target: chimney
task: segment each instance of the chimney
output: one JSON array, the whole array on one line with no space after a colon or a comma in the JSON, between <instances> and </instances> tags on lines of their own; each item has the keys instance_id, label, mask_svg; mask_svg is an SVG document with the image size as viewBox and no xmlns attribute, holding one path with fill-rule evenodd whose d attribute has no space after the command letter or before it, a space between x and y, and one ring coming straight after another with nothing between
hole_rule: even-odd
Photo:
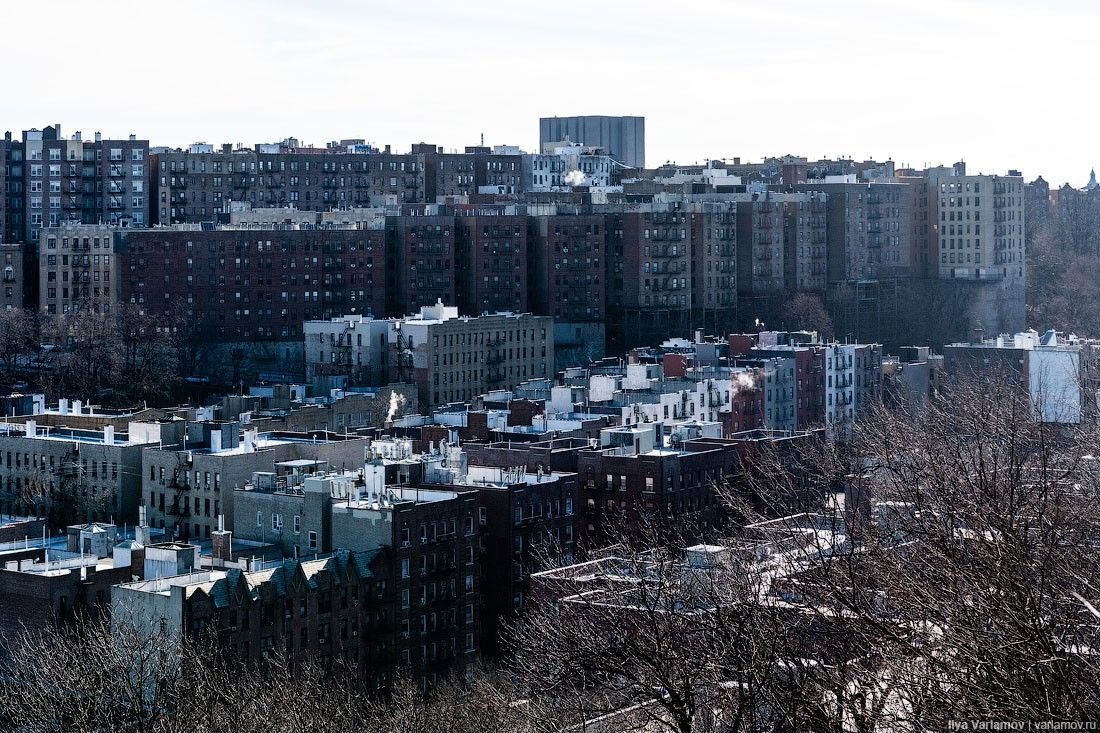
<instances>
[{"instance_id":1,"label":"chimney","mask_svg":"<svg viewBox=\"0 0 1100 733\"><path fill-rule=\"evenodd\" d=\"M134 142L132 141L136 141L136 135L134 134L130 134L129 137L129 141Z\"/></svg>"},{"instance_id":2,"label":"chimney","mask_svg":"<svg viewBox=\"0 0 1100 733\"><path fill-rule=\"evenodd\" d=\"M224 515L218 515L218 529L211 533L212 545L212 556L216 559L229 563L232 559L232 532L224 530Z\"/></svg>"},{"instance_id":3,"label":"chimney","mask_svg":"<svg viewBox=\"0 0 1100 733\"><path fill-rule=\"evenodd\" d=\"M81 400L74 400L72 404L73 408L73 414L77 415L81 414L83 404Z\"/></svg>"},{"instance_id":4,"label":"chimney","mask_svg":"<svg viewBox=\"0 0 1100 733\"><path fill-rule=\"evenodd\" d=\"M25 437L35 437L37 433L35 420L27 420L25 427Z\"/></svg>"},{"instance_id":5,"label":"chimney","mask_svg":"<svg viewBox=\"0 0 1100 733\"><path fill-rule=\"evenodd\" d=\"M105 425L103 428L104 446L114 446L114 425Z\"/></svg>"},{"instance_id":6,"label":"chimney","mask_svg":"<svg viewBox=\"0 0 1100 733\"><path fill-rule=\"evenodd\" d=\"M60 398L58 404L58 412L63 415L67 415L69 411L69 403L68 399Z\"/></svg>"},{"instance_id":7,"label":"chimney","mask_svg":"<svg viewBox=\"0 0 1100 733\"><path fill-rule=\"evenodd\" d=\"M98 131L94 133L95 142L102 142L102 136L101 132Z\"/></svg>"},{"instance_id":8,"label":"chimney","mask_svg":"<svg viewBox=\"0 0 1100 733\"><path fill-rule=\"evenodd\" d=\"M138 525L135 529L135 541L145 547L151 543L151 534L147 522L147 508L144 504L139 507L139 521Z\"/></svg>"},{"instance_id":9,"label":"chimney","mask_svg":"<svg viewBox=\"0 0 1100 733\"><path fill-rule=\"evenodd\" d=\"M974 339L974 344L981 344L983 340L984 334L984 330L980 324L973 329Z\"/></svg>"}]
</instances>

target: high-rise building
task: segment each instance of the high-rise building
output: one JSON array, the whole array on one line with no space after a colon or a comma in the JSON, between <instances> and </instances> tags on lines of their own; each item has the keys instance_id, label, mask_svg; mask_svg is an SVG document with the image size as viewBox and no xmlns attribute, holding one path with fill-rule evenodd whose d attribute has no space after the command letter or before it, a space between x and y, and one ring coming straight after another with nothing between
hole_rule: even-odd
<instances>
[{"instance_id":1,"label":"high-rise building","mask_svg":"<svg viewBox=\"0 0 1100 733\"><path fill-rule=\"evenodd\" d=\"M614 159L631 168L645 168L645 117L636 116L575 116L571 117L549 117L540 119L540 151L548 144L567 140L587 146L603 148Z\"/></svg>"}]
</instances>

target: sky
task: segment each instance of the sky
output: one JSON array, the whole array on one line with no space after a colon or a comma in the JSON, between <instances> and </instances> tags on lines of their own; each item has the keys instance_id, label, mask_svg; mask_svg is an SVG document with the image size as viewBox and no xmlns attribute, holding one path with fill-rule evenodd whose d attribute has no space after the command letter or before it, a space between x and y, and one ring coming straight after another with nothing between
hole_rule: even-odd
<instances>
[{"instance_id":1,"label":"sky","mask_svg":"<svg viewBox=\"0 0 1100 733\"><path fill-rule=\"evenodd\" d=\"M748 162L772 155L889 159L915 168L966 160L969 172L1001 173L1017 168L1027 177L1082 186L1100 159L1097 35L1100 4L1087 0L928 0L918 3L881 0L697 0L689 3L642 0L560 0L547 4L521 0L416 1L290 0L109 0L99 3L50 0L50 42L35 30L45 22L41 5L6 2L0 21L0 128L18 131L60 122L64 134L138 135L156 145L269 142L292 136L311 144L358 137L402 152L421 140L451 149L485 142L537 149L540 116L588 114L645 115L647 165L738 157Z\"/></svg>"}]
</instances>

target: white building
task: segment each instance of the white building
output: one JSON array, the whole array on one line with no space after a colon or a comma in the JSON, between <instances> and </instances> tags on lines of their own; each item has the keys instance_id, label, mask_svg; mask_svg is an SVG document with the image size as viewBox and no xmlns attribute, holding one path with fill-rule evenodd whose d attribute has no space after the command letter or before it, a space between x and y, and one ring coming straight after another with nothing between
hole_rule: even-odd
<instances>
[{"instance_id":1,"label":"white building","mask_svg":"<svg viewBox=\"0 0 1100 733\"><path fill-rule=\"evenodd\" d=\"M540 192L571 190L573 186L608 187L612 185L613 172L620 164L597 148L590 148L567 141L547 144L540 154L524 156L524 182L527 191Z\"/></svg>"},{"instance_id":2,"label":"white building","mask_svg":"<svg viewBox=\"0 0 1100 733\"><path fill-rule=\"evenodd\" d=\"M831 437L848 434L855 419L855 357L857 345L852 344L833 344L826 347L825 366L826 379L825 388L825 422L827 435Z\"/></svg>"},{"instance_id":3,"label":"white building","mask_svg":"<svg viewBox=\"0 0 1100 733\"><path fill-rule=\"evenodd\" d=\"M326 320L304 321L303 328L307 380L328 376L346 376L352 386L377 386L385 383L387 376L388 335L391 323L386 320L378 320L359 314L352 314Z\"/></svg>"}]
</instances>

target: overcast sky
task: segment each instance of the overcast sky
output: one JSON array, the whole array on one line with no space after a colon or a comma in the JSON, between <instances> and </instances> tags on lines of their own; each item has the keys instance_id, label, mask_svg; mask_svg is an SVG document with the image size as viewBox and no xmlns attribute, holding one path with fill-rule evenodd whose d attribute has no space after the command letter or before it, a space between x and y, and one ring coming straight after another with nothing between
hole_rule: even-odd
<instances>
[{"instance_id":1,"label":"overcast sky","mask_svg":"<svg viewBox=\"0 0 1100 733\"><path fill-rule=\"evenodd\" d=\"M421 140L456 149L479 141L537 149L539 116L584 114L645 115L648 164L739 156L746 161L779 154L886 159L913 166L966 160L971 171L1003 172L1010 168L1081 186L1100 157L1097 40L1100 4L1089 0L926 0L919 3L893 0L697 0L693 2L596 0L538 3L521 0L368 2L345 0L230 0L72 2L53 0L46 4L5 2L0 23L0 127L17 131L60 121L63 131L149 137L154 145L271 141L294 135L308 144L355 136L402 151Z\"/></svg>"}]
</instances>

